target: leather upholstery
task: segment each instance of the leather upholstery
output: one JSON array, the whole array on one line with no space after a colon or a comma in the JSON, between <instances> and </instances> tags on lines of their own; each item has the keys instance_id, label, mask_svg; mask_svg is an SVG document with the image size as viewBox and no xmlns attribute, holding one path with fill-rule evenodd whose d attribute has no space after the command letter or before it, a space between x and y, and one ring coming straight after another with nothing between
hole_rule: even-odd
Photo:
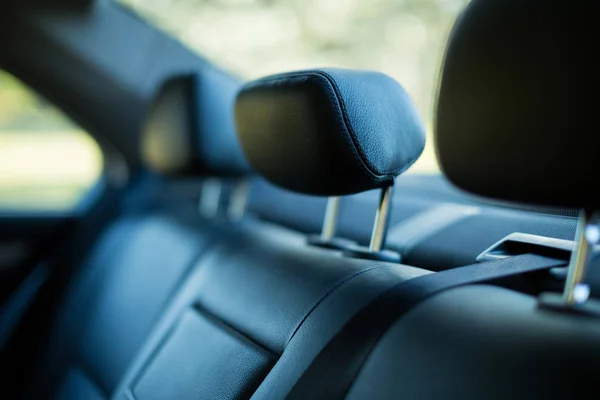
<instances>
[{"instance_id":1,"label":"leather upholstery","mask_svg":"<svg viewBox=\"0 0 600 400\"><path fill-rule=\"evenodd\" d=\"M318 306L306 319L289 342L280 358L253 396L253 399L283 399L290 391L301 375L315 359L319 352L339 331L349 319L381 293L395 284L429 273L428 271L398 265L381 263L377 266L367 270L341 285L336 291L322 301Z\"/></svg>"},{"instance_id":2,"label":"leather upholstery","mask_svg":"<svg viewBox=\"0 0 600 400\"><path fill-rule=\"evenodd\" d=\"M142 350L116 392L115 398L130 389L141 400L152 398L155 391L143 389L144 397L138 384L148 388L155 379L160 387L164 375L166 388L157 389L164 398L192 398L193 389L179 389L195 387L210 398L219 397L222 389L233 393L256 388L254 378L268 371L269 383L260 390L266 398L279 398L293 383L295 378L323 345L358 310L392 284L427 273L423 270L402 265L343 258L332 252L306 245L304 236L280 227L251 220L237 226L223 227L223 242L199 260L187 282ZM180 330L192 330L191 338L182 343ZM181 381L179 375L192 374L196 371L192 381ZM147 382L143 383L147 371L153 371ZM223 372L217 377L211 372L215 368ZM178 381L180 385L169 385L168 381ZM239 363L232 363L233 357L239 357Z\"/></svg>"},{"instance_id":3,"label":"leather upholstery","mask_svg":"<svg viewBox=\"0 0 600 400\"><path fill-rule=\"evenodd\" d=\"M600 363L600 325L596 319L538 309L535 297L492 286L472 285L446 291L423 302L395 323L381 340L363 367L347 398L353 400L372 398L381 399L530 399L554 399L582 397L597 390L596 378Z\"/></svg>"},{"instance_id":4,"label":"leather upholstery","mask_svg":"<svg viewBox=\"0 0 600 400\"><path fill-rule=\"evenodd\" d=\"M250 168L238 143L233 120L233 104L240 84L238 80L213 67L207 66L196 74L175 75L166 80L155 96L154 100L150 105L141 137L141 150L145 163L151 168L161 173L173 175L194 175L203 174L237 176L249 173Z\"/></svg>"},{"instance_id":5,"label":"leather upholstery","mask_svg":"<svg viewBox=\"0 0 600 400\"><path fill-rule=\"evenodd\" d=\"M150 107L141 136L141 153L146 164L151 168L159 172L175 174L184 172L194 164L194 156L193 147L190 146L191 134L193 130L193 111L191 106L192 96L191 90L194 79L189 76L178 76L165 82Z\"/></svg>"},{"instance_id":6,"label":"leather upholstery","mask_svg":"<svg viewBox=\"0 0 600 400\"><path fill-rule=\"evenodd\" d=\"M387 263L372 263L340 257L336 253L306 245L304 235L274 225L249 220L248 223L228 232L226 240L214 259L202 267L204 279L198 288L197 303L213 314L221 316L223 320L274 353L282 353L300 325L321 301L344 284L371 269L390 267ZM399 265L396 278L403 280L426 272L419 269ZM354 301L347 299L346 307L354 308ZM382 288L384 283L378 281Z\"/></svg>"},{"instance_id":7,"label":"leather upholstery","mask_svg":"<svg viewBox=\"0 0 600 400\"><path fill-rule=\"evenodd\" d=\"M68 370L59 387L54 398L60 400L72 400L76 399L95 400L101 400L105 399L105 396L100 389L96 387L93 381L81 369L73 368Z\"/></svg>"},{"instance_id":8,"label":"leather upholstery","mask_svg":"<svg viewBox=\"0 0 600 400\"><path fill-rule=\"evenodd\" d=\"M595 55L600 34L600 27L595 18L600 10L600 3L593 0L562 2L542 0L473 0L458 21L451 35L442 70L437 109L435 136L440 164L447 177L459 187L484 196L514 201L579 208L588 207L596 208L600 203L600 193L594 185L600 178L598 159L600 136L596 134L597 116L595 104L588 95L600 91L599 64Z\"/></svg>"},{"instance_id":9,"label":"leather upholstery","mask_svg":"<svg viewBox=\"0 0 600 400\"><path fill-rule=\"evenodd\" d=\"M197 310L188 310L182 317L165 344L151 361L133 389L135 399L146 400L195 399L224 399L249 398L276 360L276 356L219 321Z\"/></svg>"},{"instance_id":10,"label":"leather upholstery","mask_svg":"<svg viewBox=\"0 0 600 400\"><path fill-rule=\"evenodd\" d=\"M315 195L344 195L361 192L391 184L395 177L412 165L421 154L425 143L424 128L412 101L403 87L391 78L378 72L337 69L323 69L294 72L266 77L246 84L238 96L235 107L235 119L241 144L252 166L270 181L288 190Z\"/></svg>"},{"instance_id":11,"label":"leather upholstery","mask_svg":"<svg viewBox=\"0 0 600 400\"><path fill-rule=\"evenodd\" d=\"M66 294L53 330L49 334L46 351L42 353L38 373L31 385L31 398L47 397L58 388L61 393L72 393L92 387L105 396L113 391L160 315L189 272L198 256L218 235L218 231L205 228L189 215L184 218L163 214L145 215L123 218L109 228L102 237L73 283L71 290ZM79 395L70 398L85 398Z\"/></svg>"}]
</instances>

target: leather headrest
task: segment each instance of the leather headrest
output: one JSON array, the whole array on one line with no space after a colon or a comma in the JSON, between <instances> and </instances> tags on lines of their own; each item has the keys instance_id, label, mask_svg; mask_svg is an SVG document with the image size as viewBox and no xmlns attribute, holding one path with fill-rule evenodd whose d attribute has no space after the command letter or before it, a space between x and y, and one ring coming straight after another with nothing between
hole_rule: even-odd
<instances>
[{"instance_id":1,"label":"leather headrest","mask_svg":"<svg viewBox=\"0 0 600 400\"><path fill-rule=\"evenodd\" d=\"M238 81L222 72L211 67L207 68L196 74L171 77L163 83L150 107L141 139L142 153L145 162L153 169L164 174L175 175L214 175L237 176L247 174L250 170L237 139L233 117L233 105L240 85Z\"/></svg>"},{"instance_id":2,"label":"leather headrest","mask_svg":"<svg viewBox=\"0 0 600 400\"><path fill-rule=\"evenodd\" d=\"M597 21L600 3L596 0L558 1L542 0L473 0L455 24L449 41L442 70L437 109L435 136L439 161L448 178L458 186L474 193L495 198L546 205L581 208L600 206L600 193L595 186L600 179L600 136L595 132L598 119L597 106L589 94L599 94L600 68L597 55L600 25Z\"/></svg>"},{"instance_id":3,"label":"leather headrest","mask_svg":"<svg viewBox=\"0 0 600 400\"><path fill-rule=\"evenodd\" d=\"M273 183L290 190L307 194L331 196L352 194L384 186L393 183L394 178L413 164L421 154L425 143L424 128L413 103L404 88L391 78L378 72L337 69L321 69L287 73L263 78L246 84L238 96L235 107L235 119L241 144L251 165Z\"/></svg>"}]
</instances>

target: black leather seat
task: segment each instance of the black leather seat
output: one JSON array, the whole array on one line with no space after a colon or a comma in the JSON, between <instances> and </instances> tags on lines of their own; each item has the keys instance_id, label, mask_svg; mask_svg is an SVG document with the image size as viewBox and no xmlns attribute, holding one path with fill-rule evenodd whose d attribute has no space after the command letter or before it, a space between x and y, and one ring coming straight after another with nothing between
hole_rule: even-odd
<instances>
[{"instance_id":1,"label":"black leather seat","mask_svg":"<svg viewBox=\"0 0 600 400\"><path fill-rule=\"evenodd\" d=\"M239 223L213 221L172 208L120 217L105 233L66 295L31 392L31 397L54 397L63 399L102 398L132 395L136 398L229 398L248 397L256 390L269 398L282 397L319 350L355 312L392 284L428 273L423 270L401 265L346 259L333 252L307 246L304 236L281 227L252 219ZM247 163L237 158L227 165L221 157L214 157L209 169L198 152L209 151L210 142L197 140L198 135L229 132L233 118L204 132L195 131L185 107L195 93L196 81L189 77L178 77L166 82L149 114L142 149L149 164L163 174L174 175L214 174L241 175L248 172ZM422 149L422 132L416 129L417 141L413 155L399 160L385 178L386 183L416 158ZM376 187L383 181L375 176L359 189ZM387 167L388 158L383 162L375 158L370 162ZM357 145L371 145L365 137L360 137ZM345 164L352 165L354 159L347 152ZM360 94L350 92L349 101L357 100ZM359 133L368 131L358 125Z\"/></svg>"},{"instance_id":2,"label":"black leather seat","mask_svg":"<svg viewBox=\"0 0 600 400\"><path fill-rule=\"evenodd\" d=\"M115 398L155 399L189 398L283 398L320 350L355 313L392 285L429 273L410 266L341 257L340 253L308 245L305 236L282 227L250 218L242 223L215 227L222 239L214 248L200 258L183 288L173 301L116 391ZM372 143L366 133L376 132L361 125L351 126L358 134L355 144L344 139L348 137L347 124L328 118L340 111L340 104L323 102L317 109L325 120L313 120L312 126L326 144L327 137L342 143L338 160L322 160L339 169L325 178L312 180L314 187L327 188L327 179L347 178L345 164L354 171L363 164L352 155L352 146L370 146L373 150L370 160L376 168L387 168L391 160L394 164L384 180L377 176L365 179L358 189L350 178L339 182L336 190L353 191L376 187L391 180L420 154L425 139L419 124L410 125L411 119L378 120L379 127L392 131L396 128L406 128L405 140L389 149L389 156L377 158L383 142ZM263 80L247 84L240 94L237 106L237 119L243 143L252 142L255 150L244 148L251 163L256 166L256 150L269 158L262 144L278 145L305 135L306 123L316 116L309 110L299 120L286 119L284 115L297 112L293 103L257 121L244 119L262 107L269 108L270 100L289 91L310 97L315 95L312 83L282 75L279 87L269 88L273 93L262 93ZM380 95L393 95L392 107L413 113L412 103L406 101L401 88L389 78L379 75L385 84L374 90ZM303 174L314 177L315 169L310 160L288 161L287 165L294 173L278 171L286 186L300 191L293 178ZM330 79L350 84L363 78L364 73L347 71ZM277 139L278 126L272 121L275 116L284 118L291 129ZM341 91L341 101L359 102L362 94L352 91ZM262 164L264 174L270 177L281 164ZM311 154L310 144L318 154L321 144L309 143L302 151ZM294 78L313 75L311 71L293 74ZM250 136L258 132L265 134L262 138ZM306 186L309 179L301 179Z\"/></svg>"},{"instance_id":3,"label":"black leather seat","mask_svg":"<svg viewBox=\"0 0 600 400\"><path fill-rule=\"evenodd\" d=\"M194 262L210 243L211 235L199 220L197 224L186 223L168 214L157 213L121 218L106 231L65 297L65 303L60 312L57 326L49 343L41 379L36 384L37 389L48 390L59 382L59 398L85 398L96 392L102 399L113 390L164 308L189 272Z\"/></svg>"},{"instance_id":4,"label":"black leather seat","mask_svg":"<svg viewBox=\"0 0 600 400\"><path fill-rule=\"evenodd\" d=\"M196 212L176 211L171 207L150 207L147 211L122 215L105 230L63 298L54 327L48 336L44 352L29 387L31 398L53 397L68 399L105 398L110 396L161 315L193 269L196 261L219 238L213 222L203 218ZM222 74L203 76L177 76L165 80L148 112L147 122L142 137L141 150L150 167L168 176L195 174L238 176L248 173L249 169L237 144L233 125L232 106L240 83ZM199 159L198 153L211 152L226 145L232 148L224 156ZM189 107L194 104L210 108L213 112L198 112ZM210 133L217 133L218 140L201 140ZM164 140L165 135L170 138L170 148ZM205 119L191 119L196 113Z\"/></svg>"},{"instance_id":5,"label":"black leather seat","mask_svg":"<svg viewBox=\"0 0 600 400\"><path fill-rule=\"evenodd\" d=\"M390 285L427 273L423 270L401 265L346 259L328 251L307 246L305 236L281 227L250 220L227 230L227 238L221 245L199 260L187 283L142 350L117 391L115 398L160 399L182 398L248 398L253 395L268 398L282 398L320 349L351 316Z\"/></svg>"}]
</instances>

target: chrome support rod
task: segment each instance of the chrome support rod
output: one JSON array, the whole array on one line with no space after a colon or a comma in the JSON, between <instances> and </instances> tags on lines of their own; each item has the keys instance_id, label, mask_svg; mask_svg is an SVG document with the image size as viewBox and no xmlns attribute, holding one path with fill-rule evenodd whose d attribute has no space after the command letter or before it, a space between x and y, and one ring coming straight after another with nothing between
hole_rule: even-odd
<instances>
[{"instance_id":1,"label":"chrome support rod","mask_svg":"<svg viewBox=\"0 0 600 400\"><path fill-rule=\"evenodd\" d=\"M382 189L380 200L376 214L369 247L369 252L378 252L382 250L385 245L385 241L386 237L393 192L393 184L387 187Z\"/></svg>"},{"instance_id":2,"label":"chrome support rod","mask_svg":"<svg viewBox=\"0 0 600 400\"><path fill-rule=\"evenodd\" d=\"M242 178L237 183L234 188L230 198L227 213L229 220L233 221L237 221L243 218L245 213L249 195L250 183L248 179Z\"/></svg>"},{"instance_id":3,"label":"chrome support rod","mask_svg":"<svg viewBox=\"0 0 600 400\"><path fill-rule=\"evenodd\" d=\"M337 196L333 197L329 197L327 202L324 220L320 237L324 241L330 241L335 237L340 207L340 197Z\"/></svg>"},{"instance_id":4,"label":"chrome support rod","mask_svg":"<svg viewBox=\"0 0 600 400\"><path fill-rule=\"evenodd\" d=\"M221 180L217 178L206 178L203 182L198 206L198 210L200 214L207 218L215 218L218 212L223 185Z\"/></svg>"},{"instance_id":5,"label":"chrome support rod","mask_svg":"<svg viewBox=\"0 0 600 400\"><path fill-rule=\"evenodd\" d=\"M600 241L600 232L597 225L594 223L596 213L590 210L582 210L579 217L575 239L575 246L572 253L563 295L563 300L566 305L571 306L584 303L588 299L589 293L589 288L583 282L592 247Z\"/></svg>"}]
</instances>

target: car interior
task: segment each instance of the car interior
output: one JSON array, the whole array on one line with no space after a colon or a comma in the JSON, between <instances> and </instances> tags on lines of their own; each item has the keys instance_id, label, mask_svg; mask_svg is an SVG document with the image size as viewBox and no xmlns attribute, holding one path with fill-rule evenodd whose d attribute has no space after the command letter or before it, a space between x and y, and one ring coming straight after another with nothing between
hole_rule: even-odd
<instances>
[{"instance_id":1,"label":"car interior","mask_svg":"<svg viewBox=\"0 0 600 400\"><path fill-rule=\"evenodd\" d=\"M407 83L376 70L337 65L285 70L245 80L205 57L125 4L112 0L9 0L0 11L0 67L66 115L97 144L103 163L96 185L69 212L0 208L0 372L3 398L84 400L245 399L559 399L593 395L600 365L600 266L596 255L600 239L597 214L600 137L594 133L593 95L599 87L596 57L599 3L591 0L470 0L456 12L437 70L431 117L416 104ZM46 157L57 165L75 157L48 144L25 157L10 157L9 135L0 134L0 197L2 193L3 158L29 164ZM442 172L420 174L411 169L429 150L432 145ZM3 103L0 84L0 108L21 107L16 96Z\"/></svg>"}]
</instances>

